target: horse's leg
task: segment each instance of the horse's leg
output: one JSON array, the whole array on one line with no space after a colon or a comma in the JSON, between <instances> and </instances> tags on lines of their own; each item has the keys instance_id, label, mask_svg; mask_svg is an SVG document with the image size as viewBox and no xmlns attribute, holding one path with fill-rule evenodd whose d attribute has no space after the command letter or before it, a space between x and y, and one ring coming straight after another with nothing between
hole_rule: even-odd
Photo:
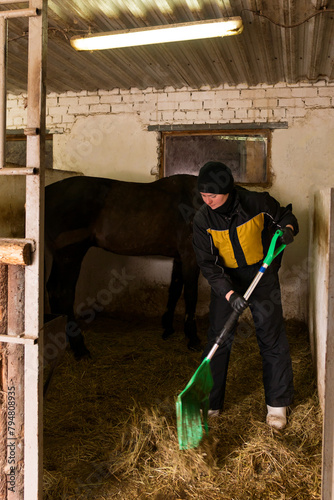
<instances>
[{"instance_id":1,"label":"horse's leg","mask_svg":"<svg viewBox=\"0 0 334 500\"><path fill-rule=\"evenodd\" d=\"M90 356L89 350L85 347L84 339L80 329L75 319L73 306L74 306L76 284L78 279L83 258L88 250L89 246L88 242L75 243L57 251L54 255L52 269L46 286L48 291L50 307L53 314L66 314L68 319L66 327L66 334L72 350L76 359Z\"/></svg>"},{"instance_id":2,"label":"horse's leg","mask_svg":"<svg viewBox=\"0 0 334 500\"><path fill-rule=\"evenodd\" d=\"M174 333L173 322L176 305L181 295L183 286L183 282L182 265L181 261L174 259L173 264L171 282L169 287L168 296L167 308L166 312L162 315L162 326L164 330L162 337L163 339L167 339L171 335Z\"/></svg>"},{"instance_id":3,"label":"horse's leg","mask_svg":"<svg viewBox=\"0 0 334 500\"><path fill-rule=\"evenodd\" d=\"M197 334L197 328L195 315L198 296L198 290L199 268L195 260L187 258L183 262L184 299L185 303L185 314L184 331L187 338L189 339L188 344L188 348L196 351L201 350L201 342Z\"/></svg>"}]
</instances>

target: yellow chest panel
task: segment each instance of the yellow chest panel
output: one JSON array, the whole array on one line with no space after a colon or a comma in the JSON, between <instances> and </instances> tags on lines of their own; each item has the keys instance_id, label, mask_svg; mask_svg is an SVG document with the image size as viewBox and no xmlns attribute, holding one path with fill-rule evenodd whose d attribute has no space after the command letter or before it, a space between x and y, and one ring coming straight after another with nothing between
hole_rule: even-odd
<instances>
[{"instance_id":1,"label":"yellow chest panel","mask_svg":"<svg viewBox=\"0 0 334 500\"><path fill-rule=\"evenodd\" d=\"M236 228L238 239L248 265L254 264L260 261L264 256L261 236L264 225L264 214L260 213L248 221ZM214 246L218 249L219 254L223 261L223 266L231 268L237 268L238 266L233 247L229 234L229 230L218 230L208 229L207 232L211 235Z\"/></svg>"}]
</instances>

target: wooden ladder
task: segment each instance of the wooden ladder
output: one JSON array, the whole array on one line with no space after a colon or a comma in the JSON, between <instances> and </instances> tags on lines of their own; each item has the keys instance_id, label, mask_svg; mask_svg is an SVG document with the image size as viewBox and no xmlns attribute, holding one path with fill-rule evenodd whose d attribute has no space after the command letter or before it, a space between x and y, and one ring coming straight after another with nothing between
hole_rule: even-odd
<instances>
[{"instance_id":1,"label":"wooden ladder","mask_svg":"<svg viewBox=\"0 0 334 500\"><path fill-rule=\"evenodd\" d=\"M0 419L0 499L41 500L43 493L43 344L44 246L45 129L45 69L47 42L47 0L29 0L29 7L25 9L0 10L0 176L26 176L25 235L24 239L0 238L0 314L1 394ZM24 132L26 136L26 167L7 166L6 161L6 87L7 27L8 20L21 17L29 17L28 50L27 127ZM16 0L0 0L0 5L23 3Z\"/></svg>"}]
</instances>

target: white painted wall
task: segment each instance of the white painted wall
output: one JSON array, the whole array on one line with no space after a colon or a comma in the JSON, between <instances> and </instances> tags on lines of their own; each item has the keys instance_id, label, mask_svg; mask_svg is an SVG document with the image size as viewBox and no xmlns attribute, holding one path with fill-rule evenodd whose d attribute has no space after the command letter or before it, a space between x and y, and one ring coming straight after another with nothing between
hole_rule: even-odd
<instances>
[{"instance_id":1,"label":"white painted wall","mask_svg":"<svg viewBox=\"0 0 334 500\"><path fill-rule=\"evenodd\" d=\"M283 204L293 202L294 211L300 222L300 232L294 244L286 250L281 275L285 316L304 320L308 317L307 294L310 190L314 185L319 188L334 185L334 170L331 166L334 150L333 132L334 126L334 85L322 81L316 84L302 83L296 85L280 84L273 86L261 85L250 88L242 85L235 87L224 85L217 88L204 87L200 89L185 88L177 90L167 87L163 91L150 88L143 91L133 88L126 91L117 89L75 93L71 92L59 95L49 94L47 101L47 128L54 133L54 159L56 168L82 172L86 175L101 176L149 183L155 179L150 172L159 165L159 133L147 131L147 125L227 123L253 123L288 122L288 128L273 130L272 141L271 162L273 182L270 192ZM136 289L142 292L137 298L140 312L145 306L144 298L151 297L147 312L155 313L164 308L172 264L164 259L149 260L144 258L121 258L116 261L108 254L96 254L93 250L86 258L76 302L80 304L88 298L95 297L109 285L112 268L120 272L122 268L136 279L130 280L126 292L132 296ZM25 124L24 96L10 96L7 123L12 128L23 128ZM199 313L207 311L208 291L203 281ZM118 302L126 309L128 302L118 294L104 307L111 310ZM143 293L152 279L157 294ZM145 276L149 273L149 278L145 281ZM96 268L97 261L101 267Z\"/></svg>"},{"instance_id":2,"label":"white painted wall","mask_svg":"<svg viewBox=\"0 0 334 500\"><path fill-rule=\"evenodd\" d=\"M307 319L308 289L307 284L310 267L308 253L309 233L310 229L309 218L309 211L312 206L312 198L314 190L334 185L334 170L332 164L334 149L333 135L334 129L334 108L324 109L317 108L307 110L304 117L294 119L288 129L275 131L273 135L272 156L272 163L275 179L273 186L270 190L271 194L283 203L292 202L294 211L300 224L300 233L291 247L287 249L284 258L285 265L281 274L281 279L284 284L285 312L288 317L294 316L294 311L298 311L298 316L302 319Z\"/></svg>"},{"instance_id":3,"label":"white painted wall","mask_svg":"<svg viewBox=\"0 0 334 500\"><path fill-rule=\"evenodd\" d=\"M87 175L112 178L131 181L148 182L153 180L149 170L157 164L157 135L147 133L147 127L141 120L139 116L135 114L130 118L129 114L104 115L97 114L87 117L78 117L69 133L54 136L54 168L80 171Z\"/></svg>"}]
</instances>

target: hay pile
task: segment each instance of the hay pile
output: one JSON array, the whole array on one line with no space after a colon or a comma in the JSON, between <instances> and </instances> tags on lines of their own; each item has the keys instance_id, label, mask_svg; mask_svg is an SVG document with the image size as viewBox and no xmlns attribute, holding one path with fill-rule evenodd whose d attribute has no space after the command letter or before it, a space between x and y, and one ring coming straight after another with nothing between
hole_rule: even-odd
<instances>
[{"instance_id":1,"label":"hay pile","mask_svg":"<svg viewBox=\"0 0 334 500\"><path fill-rule=\"evenodd\" d=\"M117 319L98 318L86 334L87 343L93 355L93 360L76 363L67 351L54 377L45 405L45 451L44 498L48 500L61 499L87 499L104 500L116 498L125 500L134 499L171 500L185 499L219 500L307 500L320 499L322 417L318 402L306 328L301 323L289 321L287 327L294 367L296 396L286 431L274 433L266 424L261 361L252 325L244 321L233 347L229 372L225 413L211 422L210 434L196 450L179 451L178 447L175 416L175 398L182 390L200 363L200 353L192 353L187 350L180 319L177 333L167 341L162 341L159 320L135 320L128 322ZM199 325L203 342L207 323L203 318Z\"/></svg>"}]
</instances>

